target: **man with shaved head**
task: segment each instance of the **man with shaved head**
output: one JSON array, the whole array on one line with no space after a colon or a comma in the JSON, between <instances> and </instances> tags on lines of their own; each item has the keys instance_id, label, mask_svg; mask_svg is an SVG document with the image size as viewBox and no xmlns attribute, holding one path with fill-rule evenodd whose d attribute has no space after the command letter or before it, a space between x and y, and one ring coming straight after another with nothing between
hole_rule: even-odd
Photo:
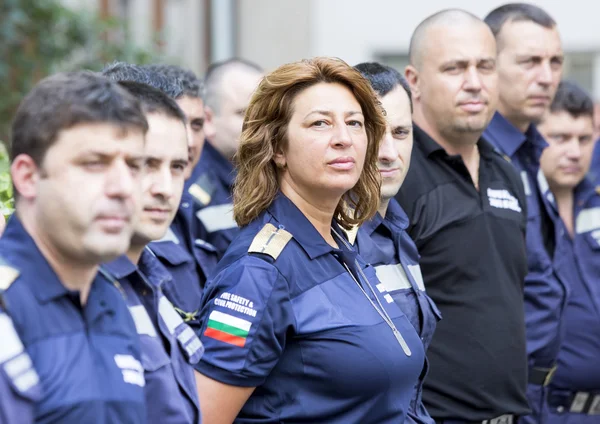
<instances>
[{"instance_id":1,"label":"man with shaved head","mask_svg":"<svg viewBox=\"0 0 600 424\"><path fill-rule=\"evenodd\" d=\"M443 315L428 351L430 370L424 384L423 402L437 423L509 423L529 411L525 394L527 365L526 361L523 295L523 284L527 269L525 237L525 197L522 185L512 166L481 136L496 110L498 98L498 77L496 69L496 45L493 34L483 21L468 12L454 9L440 12L425 19L414 32L410 47L410 64L404 71L414 97L414 147L410 169L397 197L410 219L409 233L415 242L421 255L422 278L429 294Z\"/></svg>"},{"instance_id":2,"label":"man with shaved head","mask_svg":"<svg viewBox=\"0 0 600 424\"><path fill-rule=\"evenodd\" d=\"M501 6L489 13L485 20L497 39L497 54L500 94L498 109L484 136L510 159L513 166L519 173L526 192L528 213L527 236L528 273L525 283L525 310L528 360L528 396L533 414L521 421L535 423L544 422L545 413L542 407L548 386L554 374L557 357L564 334L563 313L567 301L569 274L568 257L571 241L558 213L556 204L540 166L541 153L548 145L536 128L536 124L548 110L561 79L563 58L562 45L555 21L543 10L536 6L523 3L514 3Z\"/></svg>"},{"instance_id":3,"label":"man with shaved head","mask_svg":"<svg viewBox=\"0 0 600 424\"><path fill-rule=\"evenodd\" d=\"M222 255L238 232L238 228L233 218L233 208L231 194L235 174L233 159L238 147L244 116L251 96L263 75L262 69L254 63L241 59L231 59L209 65L205 78L206 93L205 102L206 119L205 130L207 141L204 146L195 176L187 191L194 197L199 211L195 214L208 232L207 241L216 247L218 254Z\"/></svg>"}]
</instances>

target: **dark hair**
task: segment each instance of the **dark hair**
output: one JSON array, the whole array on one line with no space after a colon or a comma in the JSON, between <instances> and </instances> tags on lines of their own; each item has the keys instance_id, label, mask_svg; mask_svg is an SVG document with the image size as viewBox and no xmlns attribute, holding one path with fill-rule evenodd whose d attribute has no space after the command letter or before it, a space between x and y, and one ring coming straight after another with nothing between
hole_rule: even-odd
<instances>
[{"instance_id":1,"label":"dark hair","mask_svg":"<svg viewBox=\"0 0 600 424\"><path fill-rule=\"evenodd\" d=\"M583 89L573 82L567 81L561 81L557 89L557 91L553 101L550 107L550 112L558 112L565 111L575 118L585 116L594 117L594 103L591 97Z\"/></svg>"},{"instance_id":2,"label":"dark hair","mask_svg":"<svg viewBox=\"0 0 600 424\"><path fill-rule=\"evenodd\" d=\"M224 75L229 71L233 69L244 69L250 72L263 73L263 69L255 63L239 58L233 58L228 60L212 63L208 68L204 80L206 89L205 104L209 106L213 111L218 112L220 107L221 87L221 82Z\"/></svg>"},{"instance_id":3,"label":"dark hair","mask_svg":"<svg viewBox=\"0 0 600 424\"><path fill-rule=\"evenodd\" d=\"M549 14L539 7L528 3L510 3L501 6L493 10L485 17L484 21L490 28L496 39L502 28L506 22L514 22L527 21L535 23L546 28L554 28L556 24L554 20Z\"/></svg>"},{"instance_id":4,"label":"dark hair","mask_svg":"<svg viewBox=\"0 0 600 424\"><path fill-rule=\"evenodd\" d=\"M205 90L204 83L191 71L175 65L161 64L153 64L151 65L144 65L143 67L171 79L180 81L183 89L181 95L173 98L177 99L184 96L188 96L194 98L199 98L204 100Z\"/></svg>"},{"instance_id":5,"label":"dark hair","mask_svg":"<svg viewBox=\"0 0 600 424\"><path fill-rule=\"evenodd\" d=\"M22 101L13 120L11 139L9 147L11 161L20 154L25 154L31 157L38 166L42 164L47 151L55 141L60 131L85 123L104 123L116 125L124 130L134 129L145 134L148 129L148 124L139 101L122 87L99 74L87 71L60 73L44 79L37 84Z\"/></svg>"},{"instance_id":6,"label":"dark hair","mask_svg":"<svg viewBox=\"0 0 600 424\"><path fill-rule=\"evenodd\" d=\"M118 83L140 101L145 113L160 113L179 120L185 125L187 121L185 115L176 102L165 93L148 85L142 83L131 81L122 81Z\"/></svg>"},{"instance_id":7,"label":"dark hair","mask_svg":"<svg viewBox=\"0 0 600 424\"><path fill-rule=\"evenodd\" d=\"M183 95L184 89L181 80L164 75L147 67L143 67L138 65L121 62L115 62L103 68L102 74L108 78L116 82L129 81L145 84L161 91L173 99L177 99Z\"/></svg>"},{"instance_id":8,"label":"dark hair","mask_svg":"<svg viewBox=\"0 0 600 424\"><path fill-rule=\"evenodd\" d=\"M375 62L365 62L357 65L354 68L358 70L370 83L372 87L379 96L382 97L386 95L398 86L401 86L405 91L409 100L411 111L413 111L412 98L410 87L404 77L394 68Z\"/></svg>"}]
</instances>

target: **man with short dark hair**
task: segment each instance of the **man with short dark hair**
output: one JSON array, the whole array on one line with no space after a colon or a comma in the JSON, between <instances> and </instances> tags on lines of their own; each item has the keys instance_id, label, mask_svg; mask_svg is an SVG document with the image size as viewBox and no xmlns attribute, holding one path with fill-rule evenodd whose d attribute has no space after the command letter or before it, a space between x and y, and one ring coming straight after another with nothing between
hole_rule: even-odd
<instances>
[{"instance_id":1,"label":"man with short dark hair","mask_svg":"<svg viewBox=\"0 0 600 424\"><path fill-rule=\"evenodd\" d=\"M204 285L217 263L216 249L206 241L207 232L199 221L194 217L194 202L189 193L177 194L181 199L175 216L169 228L161 238L150 243L149 248L167 269L173 278L165 282L163 289L165 294L185 321L195 329L200 328L196 315L201 304L201 296ZM173 99L182 98L187 91L181 79L157 71L147 67L123 63L118 63L110 66L105 71L110 78L119 81L131 81L148 85L161 91ZM188 137L192 136L188 131ZM186 177L190 172L186 171Z\"/></svg>"},{"instance_id":2,"label":"man with short dark hair","mask_svg":"<svg viewBox=\"0 0 600 424\"><path fill-rule=\"evenodd\" d=\"M12 180L16 190L16 211L9 221L0 241L0 256L3 260L0 277L0 294L4 308L11 316L21 342L1 328L2 338L0 345L2 370L13 382L12 389L34 404L35 422L88 423L144 423L146 419L143 387L145 383L136 328L120 290L96 275L99 264L113 259L128 249L139 204L139 180L142 170L144 138L148 125L138 101L125 90L102 76L87 71L53 75L39 82L22 102L13 121L10 151ZM29 391L39 379L42 391L36 394Z\"/></svg>"},{"instance_id":3,"label":"man with short dark hair","mask_svg":"<svg viewBox=\"0 0 600 424\"><path fill-rule=\"evenodd\" d=\"M141 211L135 224L130 246L126 254L102 266L102 272L106 279L120 285L127 295L129 309L134 319L142 347L142 365L144 369L147 416L149 423L172 424L200 423L200 415L193 365L198 362L202 353L202 344L192 329L185 324L163 292L163 288L173 297L172 286L177 284L167 270L147 246L151 241L160 239L164 236L178 209L188 164L186 119L184 114L175 102L164 93L147 85L129 81L119 83L140 101L145 111L149 126L145 148L145 171L141 179Z\"/></svg>"},{"instance_id":4,"label":"man with short dark hair","mask_svg":"<svg viewBox=\"0 0 600 424\"><path fill-rule=\"evenodd\" d=\"M396 198L409 217L408 231L418 248L424 285L443 315L428 351L430 370L423 387L423 402L437 423L511 423L518 416L529 412L525 395L526 365L523 302L523 283L526 272L524 195L522 186L512 167L481 136L495 111L498 97L495 40L489 28L476 16L462 10L450 9L432 15L419 24L412 36L410 46L410 65L404 70L413 95L414 146L409 172Z\"/></svg>"},{"instance_id":5,"label":"man with short dark hair","mask_svg":"<svg viewBox=\"0 0 600 424\"><path fill-rule=\"evenodd\" d=\"M381 290L386 291L402 310L416 330L423 343L425 350L429 346L440 314L434 302L426 294L419 264L419 255L416 247L406 230L409 224L407 215L394 198L401 186L409 169L413 144L412 111L411 92L407 82L395 69L376 63L362 63L354 67L368 80L377 94L386 113L387 127L386 133L381 141L378 156L378 166L381 176L381 196L377 215L362 225L356 235L355 245L360 255L369 263L374 266L377 276L382 285ZM422 384L428 369L425 364L420 380L415 386L413 396L407 414L406 422L418 424L434 424L433 420L422 403Z\"/></svg>"},{"instance_id":6,"label":"man with short dark hair","mask_svg":"<svg viewBox=\"0 0 600 424\"><path fill-rule=\"evenodd\" d=\"M208 241L217 248L219 255L222 255L238 232L238 228L233 218L233 210L231 194L235 173L233 161L240 139L245 112L252 94L263 75L262 69L253 63L240 59L231 59L212 64L205 75L206 95L205 99L206 109L205 133L207 138L199 164L199 176L189 190L200 208L196 215L209 232Z\"/></svg>"},{"instance_id":7,"label":"man with short dark hair","mask_svg":"<svg viewBox=\"0 0 600 424\"><path fill-rule=\"evenodd\" d=\"M182 88L181 94L175 95L169 95L175 100L186 116L191 135L191 139L189 143L189 160L190 162L189 171L186 177L186 190L199 176L199 167L197 167L205 141L204 125L205 121L204 100L205 92L204 83L192 72L175 65L160 64L144 65L143 68L151 70L158 73L171 80L180 81Z\"/></svg>"},{"instance_id":8,"label":"man with short dark hair","mask_svg":"<svg viewBox=\"0 0 600 424\"><path fill-rule=\"evenodd\" d=\"M553 103L537 127L549 144L542 154L540 164L547 180L557 208L568 234L562 241L567 247L561 251L567 264L560 269L562 278L569 283L570 297L565 309L563 320L565 335L557 360L558 367L548 391L549 419L542 422L555 423L597 423L600 410L600 373L598 369L600 358L600 259L600 189L585 177L590 167L591 155L594 148L593 101L578 85L564 81L559 86Z\"/></svg>"},{"instance_id":9,"label":"man with short dark hair","mask_svg":"<svg viewBox=\"0 0 600 424\"><path fill-rule=\"evenodd\" d=\"M539 158L547 144L534 125L548 109L554 96L562 74L563 53L560 37L554 20L539 7L522 3L503 5L489 13L485 20L495 35L498 47L497 56L500 94L497 112L483 136L505 155L520 174L527 198L527 249L528 273L525 283L525 304L527 345L529 372L528 398L533 414L524 421L538 422L544 418L541 407L544 403L545 389L552 377L564 330L562 326L562 315L567 299L568 287L560 277L560 268L565 265L564 256L560 251L559 239L565 235L564 226L556 212L544 175L539 169Z\"/></svg>"}]
</instances>

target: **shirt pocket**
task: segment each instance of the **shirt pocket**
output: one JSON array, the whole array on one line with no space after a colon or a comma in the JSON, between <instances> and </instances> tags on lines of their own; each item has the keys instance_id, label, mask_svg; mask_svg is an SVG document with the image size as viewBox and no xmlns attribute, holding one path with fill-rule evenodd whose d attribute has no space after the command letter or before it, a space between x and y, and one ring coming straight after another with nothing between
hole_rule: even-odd
<instances>
[{"instance_id":1,"label":"shirt pocket","mask_svg":"<svg viewBox=\"0 0 600 424\"><path fill-rule=\"evenodd\" d=\"M141 362L145 373L153 373L166 366L171 362L162 344L162 342L159 338L146 335L140 335L140 342L142 351L141 358Z\"/></svg>"}]
</instances>

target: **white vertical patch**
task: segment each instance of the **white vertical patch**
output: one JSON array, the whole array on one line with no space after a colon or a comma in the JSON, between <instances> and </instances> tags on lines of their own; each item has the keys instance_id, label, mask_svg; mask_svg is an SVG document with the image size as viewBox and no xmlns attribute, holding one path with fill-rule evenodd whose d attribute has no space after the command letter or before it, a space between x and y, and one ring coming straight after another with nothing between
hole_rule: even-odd
<instances>
[{"instance_id":1,"label":"white vertical patch","mask_svg":"<svg viewBox=\"0 0 600 424\"><path fill-rule=\"evenodd\" d=\"M175 310L173 306L169 300L165 296L161 296L159 302L159 313L161 317L165 323L168 329L171 334L175 335L175 331L178 326L184 323L181 317Z\"/></svg>"},{"instance_id":2,"label":"white vertical patch","mask_svg":"<svg viewBox=\"0 0 600 424\"><path fill-rule=\"evenodd\" d=\"M0 333L1 337L0 348L0 363L3 363L24 351L23 345L15 329L12 321L10 317L4 313L0 313Z\"/></svg>"},{"instance_id":3,"label":"white vertical patch","mask_svg":"<svg viewBox=\"0 0 600 424\"><path fill-rule=\"evenodd\" d=\"M227 204L211 206L199 210L196 214L197 218L203 223L208 232L212 233L213 232L237 227L237 224L233 216L233 205L229 203Z\"/></svg>"},{"instance_id":4,"label":"white vertical patch","mask_svg":"<svg viewBox=\"0 0 600 424\"><path fill-rule=\"evenodd\" d=\"M585 233L590 231L597 230L600 226L600 207L596 207L592 208L581 210L576 219L576 233L578 234ZM596 238L596 232L594 232L593 237ZM597 236L600 237L600 234Z\"/></svg>"},{"instance_id":5,"label":"white vertical patch","mask_svg":"<svg viewBox=\"0 0 600 424\"><path fill-rule=\"evenodd\" d=\"M540 168L537 174L537 178L538 186L540 190L541 193L544 194L548 191L549 191L549 185L545 176L543 172Z\"/></svg>"},{"instance_id":6,"label":"white vertical patch","mask_svg":"<svg viewBox=\"0 0 600 424\"><path fill-rule=\"evenodd\" d=\"M157 335L156 330L144 306L142 305L137 305L133 306L130 306L129 309L134 321L136 328L138 334L143 335L147 335L151 337L156 337Z\"/></svg>"},{"instance_id":7,"label":"white vertical patch","mask_svg":"<svg viewBox=\"0 0 600 424\"><path fill-rule=\"evenodd\" d=\"M417 263L417 265L409 265L408 268L416 283L418 287L421 291L425 291L425 287L420 267Z\"/></svg>"},{"instance_id":8,"label":"white vertical patch","mask_svg":"<svg viewBox=\"0 0 600 424\"><path fill-rule=\"evenodd\" d=\"M376 274L378 278L388 292L392 292L398 290L411 288L411 285L400 263L391 265L380 265L375 267Z\"/></svg>"},{"instance_id":9,"label":"white vertical patch","mask_svg":"<svg viewBox=\"0 0 600 424\"><path fill-rule=\"evenodd\" d=\"M39 383L39 376L32 367L31 369L14 379L13 380L16 386L21 392L25 392L34 386Z\"/></svg>"},{"instance_id":10,"label":"white vertical patch","mask_svg":"<svg viewBox=\"0 0 600 424\"><path fill-rule=\"evenodd\" d=\"M526 171L521 171L520 175L522 180L523 185L525 194L526 196L530 196L532 194L531 187L530 187L528 175Z\"/></svg>"},{"instance_id":11,"label":"white vertical patch","mask_svg":"<svg viewBox=\"0 0 600 424\"><path fill-rule=\"evenodd\" d=\"M393 301L393 299L390 294L386 294L385 293L384 298L387 302L388 303L392 303Z\"/></svg>"}]
</instances>

